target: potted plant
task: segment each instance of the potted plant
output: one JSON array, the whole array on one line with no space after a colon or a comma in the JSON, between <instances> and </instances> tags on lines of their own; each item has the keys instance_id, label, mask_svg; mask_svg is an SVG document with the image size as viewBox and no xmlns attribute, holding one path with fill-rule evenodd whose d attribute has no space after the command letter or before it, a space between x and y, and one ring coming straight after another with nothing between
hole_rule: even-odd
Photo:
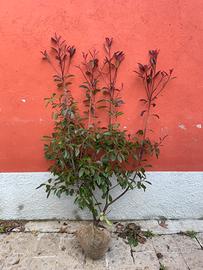
<instances>
[{"instance_id":1,"label":"potted plant","mask_svg":"<svg viewBox=\"0 0 203 270\"><path fill-rule=\"evenodd\" d=\"M51 54L43 51L43 57L52 67L55 73L53 77L59 91L49 98L45 98L47 104L52 106L53 112L54 130L50 136L43 136L46 141L44 150L46 159L52 161L49 170L53 176L39 187L45 186L48 198L51 192L59 197L63 194L74 197L74 201L81 209L88 208L92 215L94 221L89 226L83 227L78 231L78 238L86 254L96 260L104 255L108 247L110 239L110 233L101 223L111 224L108 218L108 212L112 204L135 188L146 190L146 184L150 184L146 178L145 170L149 165L146 158L153 155L159 156L159 149L165 137L156 142L151 141L147 133L148 129L149 118L153 116L159 118L152 111L156 104L157 99L172 78L172 71L156 71L157 64L158 50L149 51L149 63L145 65L139 64L137 74L142 79L145 91L145 98L140 100L146 108L140 113L144 119L144 128L131 135L125 130L121 129L118 119L123 113L120 108L124 102L122 98L123 85L119 87L117 81L121 65L124 60L124 53L120 51L113 52L113 38L106 38L104 46L105 52L104 62L100 63L97 50L84 53L82 63L76 67L81 71L84 80L80 87L84 90L84 102L85 112L81 113L80 107L73 97L71 87L73 76L69 71L76 51L75 46L69 46L61 36L55 34L51 39L52 45ZM117 190L116 196L114 190Z\"/></svg>"}]
</instances>

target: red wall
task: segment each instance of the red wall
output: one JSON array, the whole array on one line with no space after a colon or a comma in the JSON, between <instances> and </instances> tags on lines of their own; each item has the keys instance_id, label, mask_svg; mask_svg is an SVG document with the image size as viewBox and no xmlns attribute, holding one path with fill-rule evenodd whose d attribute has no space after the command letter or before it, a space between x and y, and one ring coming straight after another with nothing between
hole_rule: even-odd
<instances>
[{"instance_id":1,"label":"red wall","mask_svg":"<svg viewBox=\"0 0 203 270\"><path fill-rule=\"evenodd\" d=\"M81 52L94 47L102 51L102 44L105 37L110 36L114 37L116 49L124 50L126 55L122 68L121 80L124 84L123 96L126 103L124 106L125 116L120 122L131 132L140 128L141 123L139 115L141 107L138 100L144 93L139 80L133 72L137 62L147 61L147 50L160 48L160 58L159 63L161 68L169 68L174 67L177 79L172 81L160 99L156 110L162 118L153 122L157 136L165 134L169 135L162 150L160 159L154 163L154 170L188 171L203 170L203 45L203 0L197 0L150 0L57 0L20 0L16 1L0 0L0 83L1 87L0 104L0 168L1 172L24 171L46 171L48 165L43 156L43 143L40 138L51 131L50 111L45 108L43 99L51 94L55 87L51 80L52 72L50 67L41 61L40 50L47 48L50 44L49 39L54 32L61 34L66 40L77 47L77 55L74 60L76 64L81 58ZM74 90L74 96L79 97L82 93L78 86L80 81L79 75ZM73 67L72 72L79 73Z\"/></svg>"}]
</instances>

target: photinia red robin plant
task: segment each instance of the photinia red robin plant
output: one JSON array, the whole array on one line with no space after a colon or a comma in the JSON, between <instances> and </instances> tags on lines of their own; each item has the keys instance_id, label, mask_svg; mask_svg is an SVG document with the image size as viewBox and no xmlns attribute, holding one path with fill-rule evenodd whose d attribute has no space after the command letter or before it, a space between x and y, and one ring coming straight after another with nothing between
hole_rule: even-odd
<instances>
[{"instance_id":1,"label":"photinia red robin plant","mask_svg":"<svg viewBox=\"0 0 203 270\"><path fill-rule=\"evenodd\" d=\"M166 71L157 71L157 61L159 52L155 50L149 51L149 63L145 65L139 64L136 72L143 82L145 92L145 96L141 101L146 108L140 113L145 119L144 129L140 129L134 134L130 134L120 128L118 118L124 112L118 111L124 102L122 98L123 84L118 85L118 79L125 56L123 51L113 51L113 38L106 38L104 43L105 57L101 62L99 52L95 50L82 54L82 61L77 67L84 78L80 86L83 90L85 113L79 112L77 102L73 97L72 92L75 88L70 86L74 77L70 72L71 65L76 51L75 47L70 45L57 34L51 38L51 52L42 51L43 59L50 64L54 71L53 78L59 92L54 92L50 98L45 98L47 104L51 105L53 112L54 129L52 134L44 137L46 141L44 150L46 159L51 161L49 170L53 176L47 182L42 184L46 188L47 198L52 192L59 197L63 194L74 197L74 201L81 209L88 208L92 214L95 226L101 221L110 223L107 217L110 206L129 191L136 188L146 190L146 185L151 183L147 181L145 170L149 165L146 158L153 155L159 156L159 147L165 138L161 138L158 142L151 141L147 133L149 116L160 117L153 112L158 98L172 78L173 70ZM100 115L101 110L106 112L107 119L106 123Z\"/></svg>"},{"instance_id":2,"label":"photinia red robin plant","mask_svg":"<svg viewBox=\"0 0 203 270\"><path fill-rule=\"evenodd\" d=\"M138 71L135 71L141 79L142 79L146 95L146 97L142 99L139 100L144 103L146 109L141 112L141 116L147 115L145 117L144 136L146 135L146 131L148 123L148 119L149 119L152 108L156 106L156 102L158 98L163 91L165 87L166 87L170 80L176 78L172 76L173 72L173 69L170 69L168 73L165 71L157 70L157 61L159 53L159 51L157 50L150 50L149 53L149 63L144 65L139 63L138 64ZM152 116L157 117L159 120L159 115L153 113Z\"/></svg>"}]
</instances>

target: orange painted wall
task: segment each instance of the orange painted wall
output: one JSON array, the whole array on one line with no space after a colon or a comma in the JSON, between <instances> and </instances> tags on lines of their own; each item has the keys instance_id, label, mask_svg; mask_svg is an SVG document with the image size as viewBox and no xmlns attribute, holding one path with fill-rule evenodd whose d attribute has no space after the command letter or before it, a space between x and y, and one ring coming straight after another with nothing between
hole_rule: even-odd
<instances>
[{"instance_id":1,"label":"orange painted wall","mask_svg":"<svg viewBox=\"0 0 203 270\"><path fill-rule=\"evenodd\" d=\"M137 62L143 62L147 60L147 50L160 48L160 58L159 63L161 68L167 68L174 67L177 78L169 86L159 101L157 111L162 118L153 122L157 136L165 134L169 135L158 161L154 162L153 170L188 171L203 170L203 28L203 0L172 0L168 1L162 0L60 0L0 0L0 6L0 123L1 127L0 138L0 171L5 172L22 171L46 171L48 165L43 156L43 143L40 138L51 131L50 111L45 108L43 99L51 94L54 89L51 79L52 71L48 65L41 61L40 50L47 48L50 44L49 39L54 32L61 34L66 40L77 47L77 55L74 60L76 64L81 58L81 52L95 47L101 51L103 41L106 36L114 37L116 49L124 50L126 55L122 68L121 80L124 84L123 97L126 103L124 106L125 116L120 122L131 132L141 127L141 121L139 115L141 108L138 99L144 95L140 82L133 72ZM81 98L82 93L78 86L80 81L79 74L74 89L74 95ZM74 67L71 72L78 74Z\"/></svg>"}]
</instances>

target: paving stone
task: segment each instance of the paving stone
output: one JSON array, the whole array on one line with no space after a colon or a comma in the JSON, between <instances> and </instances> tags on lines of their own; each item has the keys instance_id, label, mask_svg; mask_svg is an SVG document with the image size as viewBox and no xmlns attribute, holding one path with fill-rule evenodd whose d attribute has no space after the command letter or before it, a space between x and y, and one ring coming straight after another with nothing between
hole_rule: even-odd
<instances>
[{"instance_id":1,"label":"paving stone","mask_svg":"<svg viewBox=\"0 0 203 270\"><path fill-rule=\"evenodd\" d=\"M133 249L134 263L130 251L130 247L122 238L117 238L115 234L112 234L112 242L110 250L103 259L95 261L85 257L74 233L81 225L84 222L67 222L67 225L62 222L58 223L57 221L52 222L48 221L37 226L37 222L31 223L29 229L26 233L22 232L18 232L7 234L0 234L0 270L70 270L74 269L81 270L159 270L159 261L165 265L168 270L186 270L188 265L191 270L203 270L203 251L196 240L184 235L167 235L157 236L147 240L146 244L140 244ZM160 225L156 225L157 221L145 223L145 230L154 228ZM196 235L200 242L203 242L203 232ZM160 253L164 256L158 260L155 253ZM183 228L191 229L191 222L188 228L185 222ZM45 233L47 230L51 231L55 230L55 233ZM176 223L176 230L181 223ZM44 234L39 232L44 230ZM66 231L69 233L61 233ZM161 230L165 230L163 227Z\"/></svg>"},{"instance_id":2,"label":"paving stone","mask_svg":"<svg viewBox=\"0 0 203 270\"><path fill-rule=\"evenodd\" d=\"M84 268L84 260L80 260L68 254L62 256L61 255L57 256L56 261L56 266L55 264L56 270L63 270L74 269L83 270Z\"/></svg>"},{"instance_id":3,"label":"paving stone","mask_svg":"<svg viewBox=\"0 0 203 270\"><path fill-rule=\"evenodd\" d=\"M12 254L12 256L7 257L5 261L5 262L7 266L16 265L20 263L21 258L20 254Z\"/></svg>"},{"instance_id":4,"label":"paving stone","mask_svg":"<svg viewBox=\"0 0 203 270\"><path fill-rule=\"evenodd\" d=\"M6 265L8 266L2 269L3 270L11 270L9 269L16 270L25 270L23 269L30 270L53 270L51 269L58 270L77 269L82 270L83 268L83 261L76 260L75 258L69 255L65 255L63 256L60 255L56 256L35 256L26 261L20 261L18 265L12 266Z\"/></svg>"},{"instance_id":5,"label":"paving stone","mask_svg":"<svg viewBox=\"0 0 203 270\"><path fill-rule=\"evenodd\" d=\"M112 246L109 252L108 251L106 255L108 262L108 268L109 270L126 269L132 269L137 270L142 269L155 270L159 269L159 263L155 254L154 249L146 251L140 251L138 247L136 252L135 250L133 253L134 259L134 263L132 258L129 245L124 243L123 239L118 238L118 239L114 238L112 241Z\"/></svg>"},{"instance_id":6,"label":"paving stone","mask_svg":"<svg viewBox=\"0 0 203 270\"><path fill-rule=\"evenodd\" d=\"M25 224L25 232L34 232L32 231L41 232L59 232L59 231L61 227L61 222L57 221L29 221L29 222Z\"/></svg>"},{"instance_id":7,"label":"paving stone","mask_svg":"<svg viewBox=\"0 0 203 270\"><path fill-rule=\"evenodd\" d=\"M28 269L31 270L56 270L56 256L42 256L44 257L40 256L42 257L32 257L29 264Z\"/></svg>"},{"instance_id":8,"label":"paving stone","mask_svg":"<svg viewBox=\"0 0 203 270\"><path fill-rule=\"evenodd\" d=\"M103 270L108 269L108 262L106 256L103 256L105 257L98 260L93 260L89 258L87 258L85 259L84 270Z\"/></svg>"},{"instance_id":9,"label":"paving stone","mask_svg":"<svg viewBox=\"0 0 203 270\"><path fill-rule=\"evenodd\" d=\"M73 255L75 258L82 259L84 258L83 252L78 241L76 236L74 235L62 234L60 238L59 249L63 251L62 252L66 254L67 253Z\"/></svg>"},{"instance_id":10,"label":"paving stone","mask_svg":"<svg viewBox=\"0 0 203 270\"><path fill-rule=\"evenodd\" d=\"M60 258L57 263L58 270L59 269L65 267L67 267L63 269L68 269L70 263L72 266L73 267L77 267L72 269L83 269L84 261L85 261L85 257L81 248L78 242L76 237L74 235L62 234L60 240L59 248L60 250L59 258ZM59 264L60 266L60 267L58 266Z\"/></svg>"},{"instance_id":11,"label":"paving stone","mask_svg":"<svg viewBox=\"0 0 203 270\"><path fill-rule=\"evenodd\" d=\"M141 269L135 268L135 265L126 265L122 264L124 265L116 265L112 266L109 268L107 269L110 270L145 270L143 268ZM149 270L148 267L147 270ZM159 268L155 269L158 270L158 269Z\"/></svg>"},{"instance_id":12,"label":"paving stone","mask_svg":"<svg viewBox=\"0 0 203 270\"><path fill-rule=\"evenodd\" d=\"M0 268L2 270L28 270L29 268L29 266L27 265L21 266L23 265L14 265L16 266L11 266L3 267L2 269Z\"/></svg>"},{"instance_id":13,"label":"paving stone","mask_svg":"<svg viewBox=\"0 0 203 270\"><path fill-rule=\"evenodd\" d=\"M81 225L88 224L90 223L87 221L69 221L63 220L65 221L29 221L29 222L25 224L25 232L39 232L50 233L54 232L58 233L60 232L75 233Z\"/></svg>"},{"instance_id":14,"label":"paving stone","mask_svg":"<svg viewBox=\"0 0 203 270\"><path fill-rule=\"evenodd\" d=\"M137 252L151 252L153 253L154 251L152 239L147 239L147 240L146 242L142 244L140 243L135 247L133 247L133 250Z\"/></svg>"},{"instance_id":15,"label":"paving stone","mask_svg":"<svg viewBox=\"0 0 203 270\"><path fill-rule=\"evenodd\" d=\"M161 236L157 236L153 237L151 241L152 241L154 249L155 249L156 253L160 253L175 252L179 252L179 249L177 245L176 240L173 235L163 235Z\"/></svg>"},{"instance_id":16,"label":"paving stone","mask_svg":"<svg viewBox=\"0 0 203 270\"><path fill-rule=\"evenodd\" d=\"M29 269L28 266L23 266L17 265L19 266L10 266L2 268L2 270L28 270Z\"/></svg>"},{"instance_id":17,"label":"paving stone","mask_svg":"<svg viewBox=\"0 0 203 270\"><path fill-rule=\"evenodd\" d=\"M4 233L0 233L0 242L4 240L7 236L9 234Z\"/></svg>"},{"instance_id":18,"label":"paving stone","mask_svg":"<svg viewBox=\"0 0 203 270\"><path fill-rule=\"evenodd\" d=\"M133 252L134 258L135 264L134 262L135 268L133 269L140 270L155 270L159 269L159 262L156 255L154 251L152 252Z\"/></svg>"},{"instance_id":19,"label":"paving stone","mask_svg":"<svg viewBox=\"0 0 203 270\"><path fill-rule=\"evenodd\" d=\"M35 253L39 256L44 256L48 255L50 256L57 255L60 251L59 247L60 239L60 234L56 233L40 233L37 237L37 243Z\"/></svg>"},{"instance_id":20,"label":"paving stone","mask_svg":"<svg viewBox=\"0 0 203 270\"><path fill-rule=\"evenodd\" d=\"M189 269L194 270L202 270L203 268L203 250L197 250L195 251L191 251L190 253L188 252L189 253L184 253L183 256L189 268Z\"/></svg>"},{"instance_id":21,"label":"paving stone","mask_svg":"<svg viewBox=\"0 0 203 270\"><path fill-rule=\"evenodd\" d=\"M197 237L202 241L203 241L203 233L197 233Z\"/></svg>"},{"instance_id":22,"label":"paving stone","mask_svg":"<svg viewBox=\"0 0 203 270\"><path fill-rule=\"evenodd\" d=\"M162 256L164 256L160 259L159 260L161 264L165 266L167 270L188 270L188 268L182 255L182 254L174 252L169 252L165 253L162 253ZM192 268L191 270L193 270Z\"/></svg>"},{"instance_id":23,"label":"paving stone","mask_svg":"<svg viewBox=\"0 0 203 270\"><path fill-rule=\"evenodd\" d=\"M201 244L200 249L202 245L202 249L203 247L203 233L199 233L197 235L197 239L199 240L199 244L200 246Z\"/></svg>"},{"instance_id":24,"label":"paving stone","mask_svg":"<svg viewBox=\"0 0 203 270\"><path fill-rule=\"evenodd\" d=\"M9 253L11 250L11 246L9 240L10 240L9 238L10 236L6 234L2 234L4 235L0 235L1 236L0 241L0 254Z\"/></svg>"},{"instance_id":25,"label":"paving stone","mask_svg":"<svg viewBox=\"0 0 203 270\"><path fill-rule=\"evenodd\" d=\"M196 251L197 251L201 248L200 247L197 241L195 241L197 240L189 237L190 236L180 235L173 235L173 239L175 240L177 245L179 249L182 254L185 253L190 253Z\"/></svg>"},{"instance_id":26,"label":"paving stone","mask_svg":"<svg viewBox=\"0 0 203 270\"><path fill-rule=\"evenodd\" d=\"M129 265L133 265L133 261L131 256L130 253L130 249L129 245L125 244L123 240L120 238L112 238L110 249L106 254L106 256L110 266L115 265L113 264L121 265L124 261Z\"/></svg>"},{"instance_id":27,"label":"paving stone","mask_svg":"<svg viewBox=\"0 0 203 270\"><path fill-rule=\"evenodd\" d=\"M0 269L2 269L5 264L5 256L0 254Z\"/></svg>"},{"instance_id":28,"label":"paving stone","mask_svg":"<svg viewBox=\"0 0 203 270\"><path fill-rule=\"evenodd\" d=\"M20 233L11 233L6 237L1 245L4 248L2 249L6 249L13 253L23 253L25 254L34 252L34 250L36 243L36 238L35 236L31 234L27 234L19 232Z\"/></svg>"},{"instance_id":29,"label":"paving stone","mask_svg":"<svg viewBox=\"0 0 203 270\"><path fill-rule=\"evenodd\" d=\"M9 253L11 254L7 254L4 260L4 264L3 265L2 270L21 270L28 269L29 264L30 260L30 254L18 253Z\"/></svg>"},{"instance_id":30,"label":"paving stone","mask_svg":"<svg viewBox=\"0 0 203 270\"><path fill-rule=\"evenodd\" d=\"M150 230L157 234L173 234L178 233L181 231L185 231L192 230L198 232L202 232L203 234L203 220L166 220L167 227L165 228L159 225L158 220L143 220L141 221L133 221L137 224L141 226L143 230ZM75 221L63 220L59 221L55 220L56 221L30 221L25 224L25 231L28 232L34 231L43 232L59 232L62 226L66 226L67 228L67 232L69 233L73 233L83 224L89 224L89 221ZM114 226L108 228L111 230L114 230ZM123 224L129 223L127 222L120 222Z\"/></svg>"}]
</instances>

